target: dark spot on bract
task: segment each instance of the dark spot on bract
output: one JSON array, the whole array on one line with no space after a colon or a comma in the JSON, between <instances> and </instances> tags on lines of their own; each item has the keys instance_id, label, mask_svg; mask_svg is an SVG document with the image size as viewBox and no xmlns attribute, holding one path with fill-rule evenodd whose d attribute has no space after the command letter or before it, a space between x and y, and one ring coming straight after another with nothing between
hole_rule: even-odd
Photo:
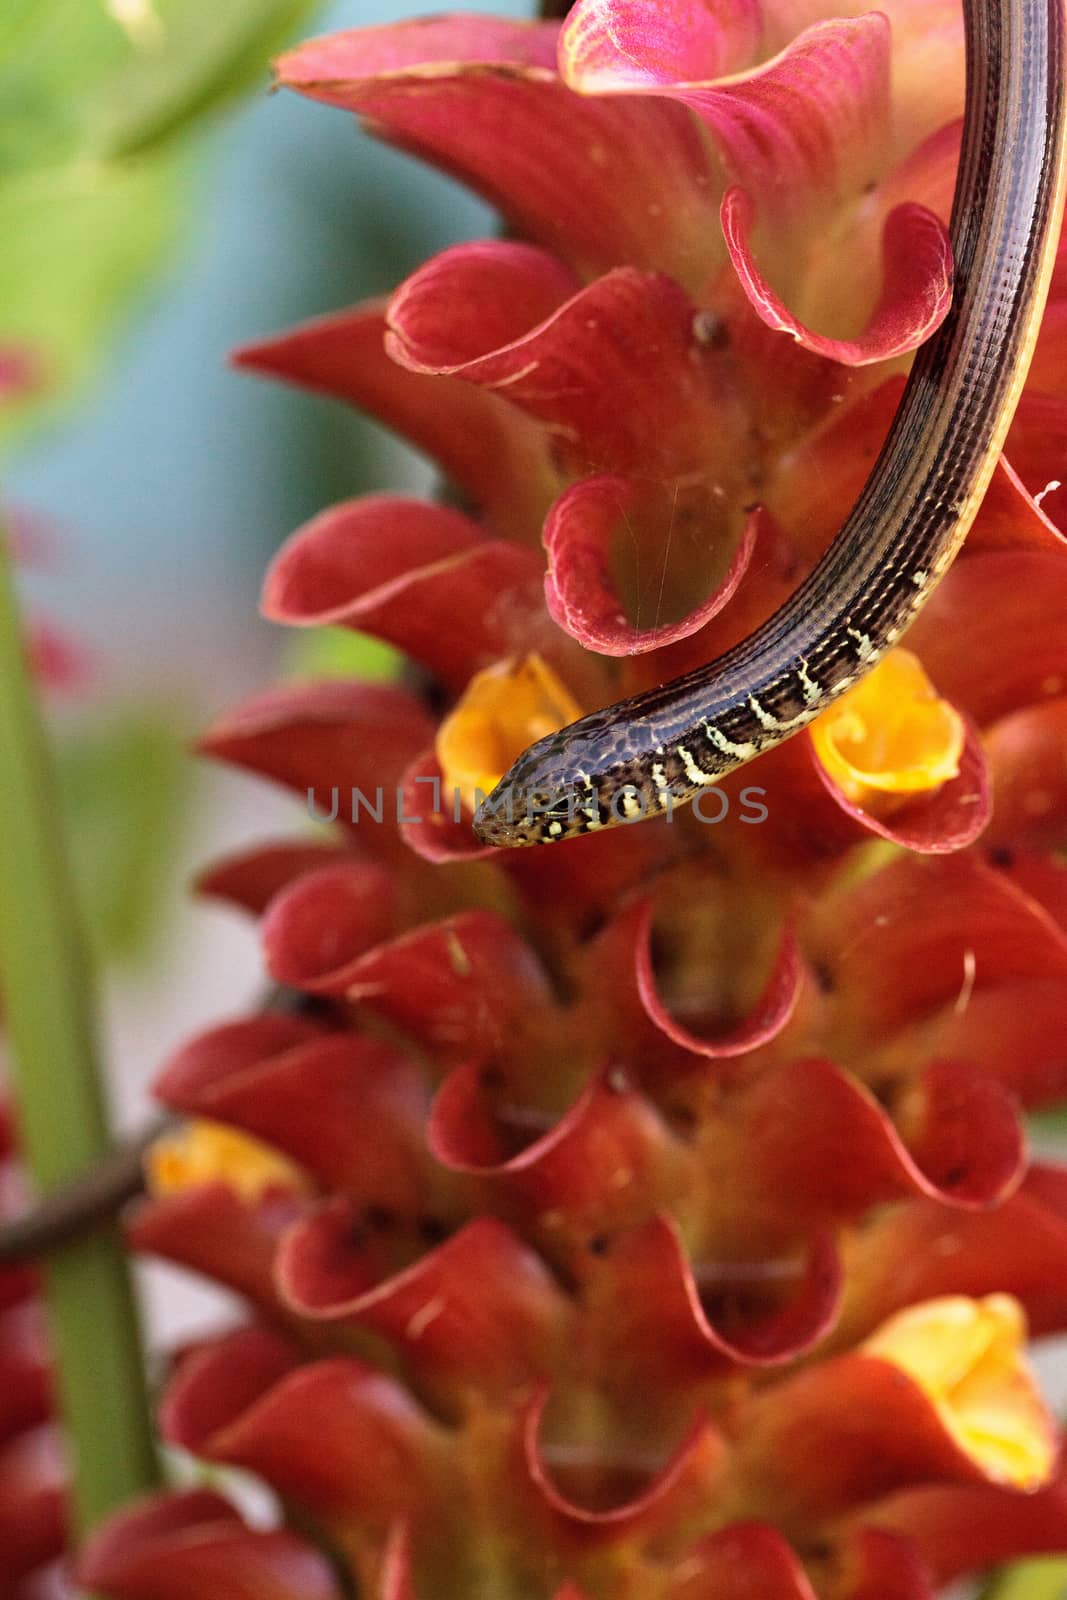
<instances>
[{"instance_id":1,"label":"dark spot on bract","mask_svg":"<svg viewBox=\"0 0 1067 1600\"><path fill-rule=\"evenodd\" d=\"M828 963L819 961L814 963L811 970L816 983L821 993L829 995L835 993L836 983L835 975Z\"/></svg>"},{"instance_id":2,"label":"dark spot on bract","mask_svg":"<svg viewBox=\"0 0 1067 1600\"><path fill-rule=\"evenodd\" d=\"M692 327L693 336L697 343L711 350L721 351L729 347L730 340L729 331L724 321L709 310L701 310L694 315Z\"/></svg>"},{"instance_id":3,"label":"dark spot on bract","mask_svg":"<svg viewBox=\"0 0 1067 1600\"><path fill-rule=\"evenodd\" d=\"M429 1246L436 1246L444 1242L449 1236L449 1226L441 1219L431 1215L421 1217L418 1221L417 1230L420 1238Z\"/></svg>"}]
</instances>

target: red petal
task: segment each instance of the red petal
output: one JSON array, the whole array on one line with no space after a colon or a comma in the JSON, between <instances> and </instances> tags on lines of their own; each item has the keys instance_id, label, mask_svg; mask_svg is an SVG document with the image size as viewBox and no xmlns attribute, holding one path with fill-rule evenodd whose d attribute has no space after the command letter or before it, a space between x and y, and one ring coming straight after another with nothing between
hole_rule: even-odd
<instances>
[{"instance_id":1,"label":"red petal","mask_svg":"<svg viewBox=\"0 0 1067 1600\"><path fill-rule=\"evenodd\" d=\"M845 795L818 758L809 735L804 734L768 753L758 770L765 790L762 800L770 819L760 830L759 845L769 858L794 869L803 860L827 860L840 855L870 834L913 852L929 855L949 854L973 844L988 828L992 811L991 779L986 751L978 731L965 719L965 737L958 774L930 792L903 799L904 803L880 817Z\"/></svg>"},{"instance_id":2,"label":"red petal","mask_svg":"<svg viewBox=\"0 0 1067 1600\"><path fill-rule=\"evenodd\" d=\"M844 344L852 347L852 357L862 357L879 325L891 341L904 335L910 323L920 330L932 309L944 296L944 280L951 275L951 254L944 228L936 218L949 216L960 145L960 126L950 123L914 149L903 137L896 148L913 152L876 182L868 180L885 150L874 151L861 198L849 210L839 211L822 230L806 216L800 243L801 258L808 257L800 271L781 249L770 253L770 277L782 288L792 284L795 317L777 301L772 288L768 305L763 304L769 286L742 239L738 285L748 295L750 277L758 316L771 315L770 327L778 329L780 319L798 338L791 351L769 350L769 359L776 364L791 355L794 367L813 327L849 335ZM812 387L818 395L818 372L833 380L823 388L822 406L840 405L852 380L836 366L810 362ZM909 277L907 263L891 253L893 234L916 234L926 270ZM894 82L894 121L902 132L900 77L899 68ZM920 24L920 50L930 57L929 32ZM892 327L895 287L900 327ZM837 520L842 522L856 494L841 507ZM818 417L818 410L801 404L796 411ZM866 326L867 332L856 345L855 335ZM899 5L893 18L895 33L899 19ZM848 260L848 272L841 272L841 260ZM832 341L822 347L832 356ZM790 385L786 382L782 399L788 396Z\"/></svg>"},{"instance_id":3,"label":"red petal","mask_svg":"<svg viewBox=\"0 0 1067 1600\"><path fill-rule=\"evenodd\" d=\"M540 563L532 550L504 540L486 540L476 525L457 513L413 500L377 495L336 505L296 532L275 559L266 582L262 609L275 621L303 626L345 625L385 639L430 669L451 691L460 692L474 671L514 650L530 634L533 614L540 608Z\"/></svg>"},{"instance_id":4,"label":"red petal","mask_svg":"<svg viewBox=\"0 0 1067 1600\"><path fill-rule=\"evenodd\" d=\"M789 925L784 930L772 970L761 994L749 1014L727 1033L709 1039L684 1027L670 1015L659 993L652 958L652 904L648 903L637 927L635 952L637 983L641 1003L648 1017L662 1034L686 1051L714 1060L724 1059L744 1054L773 1039L787 1024L799 997L803 974L803 966L795 930Z\"/></svg>"},{"instance_id":5,"label":"red petal","mask_svg":"<svg viewBox=\"0 0 1067 1600\"><path fill-rule=\"evenodd\" d=\"M490 911L470 911L414 930L363 955L344 976L344 984L337 991L356 1004L363 1004L432 1049L476 1057L504 1045L521 1014L548 1002L548 984L534 954L503 918Z\"/></svg>"},{"instance_id":6,"label":"red petal","mask_svg":"<svg viewBox=\"0 0 1067 1600\"><path fill-rule=\"evenodd\" d=\"M775 1366L791 1360L811 1349L834 1323L840 1301L841 1269L830 1234L816 1235L806 1259L797 1262L795 1275L767 1280L766 1263L742 1261L692 1264L674 1221L666 1214L651 1219L643 1228L612 1240L601 1270L585 1291L603 1346L602 1369L633 1396L634 1406L664 1407L666 1397L734 1367Z\"/></svg>"},{"instance_id":7,"label":"red petal","mask_svg":"<svg viewBox=\"0 0 1067 1600\"><path fill-rule=\"evenodd\" d=\"M261 929L266 967L277 983L313 994L343 994L358 958L390 936L395 919L392 876L378 864L346 861L308 873L286 887L270 902Z\"/></svg>"},{"instance_id":8,"label":"red petal","mask_svg":"<svg viewBox=\"0 0 1067 1600\"><path fill-rule=\"evenodd\" d=\"M554 314L499 348L490 343L477 318L457 319L454 302L466 297L468 247L457 247L423 267L397 293L390 304L387 349L395 360L417 373L452 376L496 392L547 427L563 457L577 469L658 476L703 467L707 457L707 439L723 432L722 401L714 398L721 353L701 333L703 325L693 301L672 279L627 267L615 269L570 298ZM509 256L498 258L501 298L508 294ZM671 427L663 426L663 394L670 394Z\"/></svg>"},{"instance_id":9,"label":"red petal","mask_svg":"<svg viewBox=\"0 0 1067 1600\"><path fill-rule=\"evenodd\" d=\"M795 1600L816 1600L816 1596L797 1556L780 1533L766 1524L738 1522L704 1540L683 1555L665 1590L665 1600L705 1600L712 1594L716 1600Z\"/></svg>"},{"instance_id":10,"label":"red petal","mask_svg":"<svg viewBox=\"0 0 1067 1600\"><path fill-rule=\"evenodd\" d=\"M274 1259L280 1238L304 1208L294 1200L272 1200L254 1205L244 1203L223 1183L197 1187L143 1204L134 1214L127 1231L133 1248L171 1260L239 1293L276 1320L280 1312L273 1280Z\"/></svg>"},{"instance_id":11,"label":"red petal","mask_svg":"<svg viewBox=\"0 0 1067 1600\"><path fill-rule=\"evenodd\" d=\"M301 47L279 62L280 82L310 96L364 114L375 132L457 175L505 212L518 235L545 244L589 276L622 262L672 271L696 286L704 280L719 251L713 225L711 163L700 132L681 106L576 98L554 76L555 29L531 32L529 25L498 22L483 36L467 29L461 56L454 22L445 19L430 29L422 24L346 33Z\"/></svg>"},{"instance_id":12,"label":"red petal","mask_svg":"<svg viewBox=\"0 0 1067 1600\"><path fill-rule=\"evenodd\" d=\"M968 552L1033 549L1063 556L1067 538L1028 491L1007 457L1001 456L978 516L969 534L966 547Z\"/></svg>"},{"instance_id":13,"label":"red petal","mask_svg":"<svg viewBox=\"0 0 1067 1600\"><path fill-rule=\"evenodd\" d=\"M406 768L433 737L433 723L416 698L398 687L338 680L286 685L248 700L218 721L200 740L200 749L206 754L270 778L307 796L308 809L325 820L335 811L341 824L362 826L362 835L377 853L388 852L395 837L397 786Z\"/></svg>"},{"instance_id":14,"label":"red petal","mask_svg":"<svg viewBox=\"0 0 1067 1600\"><path fill-rule=\"evenodd\" d=\"M834 1341L849 1344L863 1338L900 1308L950 1293L979 1297L996 1292L1012 1294L1024 1305L1033 1335L1040 1336L1067 1327L1067 1188L1058 1169L1034 1168L1019 1193L988 1213L947 1212L940 1202L918 1201L899 1206L875 1221L859 1237L850 1262L849 1297ZM1057 1185L1063 1192L1058 1205L1051 1191Z\"/></svg>"},{"instance_id":15,"label":"red petal","mask_svg":"<svg viewBox=\"0 0 1067 1600\"><path fill-rule=\"evenodd\" d=\"M261 1397L269 1388L300 1365L300 1353L286 1341L262 1327L244 1327L181 1356L160 1407L160 1428L166 1441L198 1454L214 1432L229 1418L239 1414Z\"/></svg>"},{"instance_id":16,"label":"red petal","mask_svg":"<svg viewBox=\"0 0 1067 1600\"><path fill-rule=\"evenodd\" d=\"M403 1272L375 1283L366 1255L352 1241L354 1212L337 1202L296 1227L287 1237L278 1259L279 1292L301 1316L327 1321L349 1322L375 1331L397 1346L420 1382L429 1382L453 1403L473 1386L481 1393L506 1393L540 1373L551 1358L566 1305L562 1295L539 1258L498 1221L479 1218Z\"/></svg>"},{"instance_id":17,"label":"red petal","mask_svg":"<svg viewBox=\"0 0 1067 1600\"><path fill-rule=\"evenodd\" d=\"M965 1005L937 1018L932 1025L921 1019L910 1032L896 1035L886 1052L888 1062L922 1058L933 1044L944 1057L962 1061L995 1079L1025 1106L1043 1106L1067 1098L1067 1060L1063 1048L1063 1018L1067 1010L1067 984L1062 980L1017 981L1000 988L971 994Z\"/></svg>"},{"instance_id":18,"label":"red petal","mask_svg":"<svg viewBox=\"0 0 1067 1600\"><path fill-rule=\"evenodd\" d=\"M253 1594L257 1600L341 1600L327 1559L287 1532L257 1532L245 1527L222 1498L201 1490L159 1495L126 1508L89 1539L78 1560L77 1579L89 1588L104 1590L115 1600L248 1600Z\"/></svg>"},{"instance_id":19,"label":"red petal","mask_svg":"<svg viewBox=\"0 0 1067 1600\"><path fill-rule=\"evenodd\" d=\"M14 1306L0 1314L0 1444L17 1434L44 1421L49 1415L51 1404L50 1371L41 1310L34 1302Z\"/></svg>"},{"instance_id":20,"label":"red petal","mask_svg":"<svg viewBox=\"0 0 1067 1600\"><path fill-rule=\"evenodd\" d=\"M623 1499L616 1484L592 1504L582 1465L577 1466L578 1484L570 1485L567 1469L573 1450L564 1440L543 1441L548 1391L543 1391L527 1410L523 1437L525 1464L530 1480L545 1505L570 1532L613 1539L641 1537L647 1539L708 1507L722 1474L724 1448L721 1438L704 1414L698 1415L668 1461L651 1476L643 1466L641 1475L645 1480L636 1491L633 1486L634 1468L628 1463L615 1464L606 1453L603 1461L590 1462L589 1475L610 1480L615 1476L625 1484Z\"/></svg>"},{"instance_id":21,"label":"red petal","mask_svg":"<svg viewBox=\"0 0 1067 1600\"><path fill-rule=\"evenodd\" d=\"M217 1086L236 1074L321 1037L323 1030L312 1021L280 1011L267 1010L204 1031L187 1041L167 1062L154 1084L154 1093L164 1104L181 1111L198 1112Z\"/></svg>"},{"instance_id":22,"label":"red petal","mask_svg":"<svg viewBox=\"0 0 1067 1600\"><path fill-rule=\"evenodd\" d=\"M549 468L542 431L495 395L453 381L412 374L389 359L384 350L384 303L371 303L308 322L274 338L243 347L234 354L235 364L338 398L372 413L441 465L446 476L460 486L500 530L535 538L556 478Z\"/></svg>"},{"instance_id":23,"label":"red petal","mask_svg":"<svg viewBox=\"0 0 1067 1600\"><path fill-rule=\"evenodd\" d=\"M652 8L642 0L580 0L572 9L559 45L570 76L579 82L582 93L617 93L631 88L640 90L688 79L718 77L749 66L758 48L765 23L758 0L664 0Z\"/></svg>"},{"instance_id":24,"label":"red petal","mask_svg":"<svg viewBox=\"0 0 1067 1600\"><path fill-rule=\"evenodd\" d=\"M256 846L249 850L228 856L199 873L194 884L197 894L227 902L258 917L281 889L304 873L346 858L346 853L332 845L300 839Z\"/></svg>"},{"instance_id":25,"label":"red petal","mask_svg":"<svg viewBox=\"0 0 1067 1600\"><path fill-rule=\"evenodd\" d=\"M185 1068L182 1056L166 1071L159 1092L166 1102L187 1113L235 1125L285 1152L326 1184L406 1213L417 1208L428 1182L422 1128L428 1098L420 1069L387 1042L348 1033L325 1036L235 1067L222 1064L210 1080ZM211 1054L210 1033L192 1047L201 1055Z\"/></svg>"},{"instance_id":26,"label":"red petal","mask_svg":"<svg viewBox=\"0 0 1067 1600\"><path fill-rule=\"evenodd\" d=\"M1013 1100L999 1084L968 1066L941 1061L926 1066L899 1117L906 1131L898 1131L885 1110L860 1083L822 1059L788 1063L761 1078L746 1096L738 1136L747 1154L746 1171L755 1195L765 1190L781 1197L786 1216L857 1215L879 1202L908 1195L928 1195L946 1204L983 1208L1004 1197L1019 1182L1025 1162L1025 1147Z\"/></svg>"},{"instance_id":27,"label":"red petal","mask_svg":"<svg viewBox=\"0 0 1067 1600\"><path fill-rule=\"evenodd\" d=\"M555 1125L513 1154L516 1133L497 1118L480 1069L475 1064L454 1069L443 1085L434 1103L426 1136L433 1154L449 1169L495 1178L506 1196L519 1201L533 1222L554 1219L546 1231L549 1242L561 1238L584 1247L590 1232L604 1232L646 1215L658 1196L664 1194L681 1152L649 1101L627 1084L624 1074L607 1071L592 1079L577 1101Z\"/></svg>"},{"instance_id":28,"label":"red petal","mask_svg":"<svg viewBox=\"0 0 1067 1600\"><path fill-rule=\"evenodd\" d=\"M815 1600L816 1592L798 1558L779 1532L762 1523L736 1523L699 1543L680 1559L664 1600L705 1600L712 1594L716 1600ZM825 1584L818 1592L840 1600L935 1600L922 1560L909 1541L885 1530L861 1527L849 1540L837 1538L831 1559L825 1562ZM823 1577L824 1562L813 1562Z\"/></svg>"},{"instance_id":29,"label":"red petal","mask_svg":"<svg viewBox=\"0 0 1067 1600\"><path fill-rule=\"evenodd\" d=\"M409 1542L406 1528L402 1523L394 1531L388 1543L383 1564L380 1588L380 1600L416 1600L412 1581Z\"/></svg>"},{"instance_id":30,"label":"red petal","mask_svg":"<svg viewBox=\"0 0 1067 1600\"><path fill-rule=\"evenodd\" d=\"M1028 1495L987 1486L953 1486L922 1488L894 1496L874 1511L872 1520L900 1531L919 1550L938 1588L965 1574L1017 1559L1064 1553L1064 1529L1067 1524L1067 1481L1061 1473L1048 1487Z\"/></svg>"},{"instance_id":31,"label":"red petal","mask_svg":"<svg viewBox=\"0 0 1067 1600\"><path fill-rule=\"evenodd\" d=\"M404 778L402 836L409 848L422 859L434 865L457 862L473 862L500 855L495 846L482 846L473 832L469 814L465 813L457 793L449 794L435 751L429 750L412 764Z\"/></svg>"},{"instance_id":32,"label":"red petal","mask_svg":"<svg viewBox=\"0 0 1067 1600\"><path fill-rule=\"evenodd\" d=\"M909 634L908 646L918 654L940 694L971 715L982 728L1025 705L1061 696L1067 684L1067 631L1061 623L1067 611L1067 561L1061 553L1019 550L984 553L956 563Z\"/></svg>"},{"instance_id":33,"label":"red petal","mask_svg":"<svg viewBox=\"0 0 1067 1600\"><path fill-rule=\"evenodd\" d=\"M741 1457L737 1470L759 1486L755 1497L775 1516L809 1520L839 1513L915 1483L943 1481L969 1483L985 1481L981 1467L954 1442L921 1386L885 1359L853 1353L820 1363L760 1393L745 1406L737 1447Z\"/></svg>"},{"instance_id":34,"label":"red petal","mask_svg":"<svg viewBox=\"0 0 1067 1600\"><path fill-rule=\"evenodd\" d=\"M989 853L992 864L1006 873L1019 889L1047 911L1059 928L1067 930L1067 864L1060 857L994 848Z\"/></svg>"},{"instance_id":35,"label":"red petal","mask_svg":"<svg viewBox=\"0 0 1067 1600\"><path fill-rule=\"evenodd\" d=\"M545 525L544 540L550 563L544 584L546 603L553 620L585 648L618 657L655 650L696 633L730 601L749 570L756 544L759 519L752 513L726 569L710 596L678 621L641 628L630 623L611 568L611 549L622 528L635 538L633 517L640 522L642 511L648 511L648 486L618 477L597 477L576 484L554 504ZM668 576L667 557L674 528L673 510L679 495L665 487L666 535L660 585L655 601L658 614Z\"/></svg>"},{"instance_id":36,"label":"red petal","mask_svg":"<svg viewBox=\"0 0 1067 1600\"><path fill-rule=\"evenodd\" d=\"M388 308L387 350L399 343L402 360L420 370L451 374L479 357L521 340L532 330L548 320L582 288L579 278L551 253L518 241L486 240L452 246L423 265L394 293Z\"/></svg>"},{"instance_id":37,"label":"red petal","mask_svg":"<svg viewBox=\"0 0 1067 1600\"><path fill-rule=\"evenodd\" d=\"M842 1600L935 1600L935 1592L927 1563L911 1540L878 1528L860 1527L851 1556L850 1569L841 1586Z\"/></svg>"},{"instance_id":38,"label":"red petal","mask_svg":"<svg viewBox=\"0 0 1067 1600\"><path fill-rule=\"evenodd\" d=\"M409 572L452 559L480 545L484 537L475 522L455 511L412 498L381 494L344 501L324 511L290 537L271 565L264 587L263 614L279 622L316 625L346 620L352 605L352 592L361 597L384 588L387 595Z\"/></svg>"},{"instance_id":39,"label":"red petal","mask_svg":"<svg viewBox=\"0 0 1067 1600\"><path fill-rule=\"evenodd\" d=\"M571 86L587 94L644 94L670 97L690 107L705 121L718 142L733 178L777 207L801 209L821 190L838 193L862 184L865 169L885 138L889 96L889 22L878 13L813 25L763 65L716 82L716 56L706 54L707 31L694 47L682 36L668 52L664 41L674 25L681 33L687 18L672 10L654 33L643 27L641 49L634 49L635 33L617 33L616 10L620 0L584 0L564 27L560 52L561 68ZM677 79L676 74L686 63L700 64L701 78ZM621 0L625 20L632 0Z\"/></svg>"},{"instance_id":40,"label":"red petal","mask_svg":"<svg viewBox=\"0 0 1067 1600\"><path fill-rule=\"evenodd\" d=\"M1067 975L1067 939L1035 902L969 855L935 858L908 857L883 869L843 894L828 897L816 908L807 933L806 952L829 991L848 996L847 1014L841 1022L866 1040L944 1007L960 1004L967 994L1021 980L1062 979Z\"/></svg>"},{"instance_id":41,"label":"red petal","mask_svg":"<svg viewBox=\"0 0 1067 1600\"><path fill-rule=\"evenodd\" d=\"M409 74L431 79L450 66L460 66L468 62L533 67L549 71L555 66L557 26L548 22L538 23L466 14L422 18L391 25L347 30L306 40L275 63L280 82L307 90L309 83L337 88L361 79L403 79Z\"/></svg>"},{"instance_id":42,"label":"red petal","mask_svg":"<svg viewBox=\"0 0 1067 1600\"><path fill-rule=\"evenodd\" d=\"M205 1458L253 1472L287 1500L326 1518L358 1518L363 1531L387 1532L397 1518L415 1513L427 1496L429 1471L441 1456L444 1438L396 1381L362 1361L346 1357L281 1368L257 1359L263 1335L243 1330L186 1359L168 1393L163 1415L168 1437ZM255 1370L238 1374L233 1369L250 1361Z\"/></svg>"},{"instance_id":43,"label":"red petal","mask_svg":"<svg viewBox=\"0 0 1067 1600\"><path fill-rule=\"evenodd\" d=\"M791 541L808 561L820 555L851 510L881 449L903 393L905 377L896 375L845 404L844 384L838 384L839 399L829 411L822 425L804 440L780 464L766 494L768 509L788 529Z\"/></svg>"},{"instance_id":44,"label":"red petal","mask_svg":"<svg viewBox=\"0 0 1067 1600\"><path fill-rule=\"evenodd\" d=\"M1061 846L1067 829L1067 761L1063 760L1067 743L1067 698L1060 698L1043 705L1026 708L996 722L987 735L986 743L994 779L994 818L987 841L991 845L1007 844L1054 850Z\"/></svg>"},{"instance_id":45,"label":"red petal","mask_svg":"<svg viewBox=\"0 0 1067 1600\"><path fill-rule=\"evenodd\" d=\"M745 293L758 316L771 328L788 334L805 349L850 368L880 362L916 349L943 322L952 300L952 257L945 231L939 219L923 207L912 204L898 206L885 220L883 239L883 282L880 297L861 334L853 339L837 339L819 334L794 316L757 266L749 241L756 211L750 193L734 187L723 197L722 224L732 260Z\"/></svg>"},{"instance_id":46,"label":"red petal","mask_svg":"<svg viewBox=\"0 0 1067 1600\"><path fill-rule=\"evenodd\" d=\"M1039 496L1042 509L1061 530L1067 525L1067 495L1064 491L1063 470L1064 451L1067 447L1067 405L1062 392L1062 369L1046 394L1041 392L1032 379L1020 398L1005 449L1021 480L1032 495Z\"/></svg>"},{"instance_id":47,"label":"red petal","mask_svg":"<svg viewBox=\"0 0 1067 1600\"><path fill-rule=\"evenodd\" d=\"M30 1433L23 1433L0 1450L0 1582L6 1587L62 1553L68 1540L65 1474L61 1442L55 1430L41 1427Z\"/></svg>"}]
</instances>

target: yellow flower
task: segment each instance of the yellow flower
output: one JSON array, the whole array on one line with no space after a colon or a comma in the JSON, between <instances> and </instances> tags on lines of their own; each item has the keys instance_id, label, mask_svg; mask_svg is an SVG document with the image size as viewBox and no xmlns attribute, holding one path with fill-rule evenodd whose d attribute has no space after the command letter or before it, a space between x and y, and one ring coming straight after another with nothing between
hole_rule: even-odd
<instances>
[{"instance_id":1,"label":"yellow flower","mask_svg":"<svg viewBox=\"0 0 1067 1600\"><path fill-rule=\"evenodd\" d=\"M992 1480L1032 1492L1049 1481L1056 1455L1055 1432L1023 1353L1026 1336L1025 1316L1017 1300L1006 1294L993 1294L977 1301L963 1296L942 1297L904 1310L886 1322L864 1345L865 1352L893 1363L921 1386L953 1439Z\"/></svg>"},{"instance_id":2,"label":"yellow flower","mask_svg":"<svg viewBox=\"0 0 1067 1600\"><path fill-rule=\"evenodd\" d=\"M850 801L881 810L896 797L908 797L932 791L957 775L965 738L963 720L951 705L938 697L919 660L905 649L892 650L872 672L813 723L811 733L819 762Z\"/></svg>"},{"instance_id":3,"label":"yellow flower","mask_svg":"<svg viewBox=\"0 0 1067 1600\"><path fill-rule=\"evenodd\" d=\"M519 754L530 744L580 718L582 709L556 674L539 655L532 653L520 662L508 661L494 665L473 676L459 703L440 728L435 749L449 796L458 792L466 808L473 813L477 795L488 795Z\"/></svg>"},{"instance_id":4,"label":"yellow flower","mask_svg":"<svg viewBox=\"0 0 1067 1600\"><path fill-rule=\"evenodd\" d=\"M194 1120L154 1141L146 1154L146 1174L150 1191L157 1195L170 1194L201 1185L223 1183L246 1201L254 1201L271 1191L305 1190L307 1183L299 1168L278 1152L253 1137L211 1121Z\"/></svg>"}]
</instances>

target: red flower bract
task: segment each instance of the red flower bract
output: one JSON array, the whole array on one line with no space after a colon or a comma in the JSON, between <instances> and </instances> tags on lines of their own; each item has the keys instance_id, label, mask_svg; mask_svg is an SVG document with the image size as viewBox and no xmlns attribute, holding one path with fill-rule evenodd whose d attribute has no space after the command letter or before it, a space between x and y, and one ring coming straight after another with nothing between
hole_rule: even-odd
<instances>
[{"instance_id":1,"label":"red flower bract","mask_svg":"<svg viewBox=\"0 0 1067 1600\"><path fill-rule=\"evenodd\" d=\"M1049 848L1064 843L1065 556L1051 483L1061 420L1063 272L1012 443L964 554L896 660L839 714L703 797L701 810L542 853L498 854L470 838L470 793L541 731L710 659L763 621L822 552L864 480L899 398L903 360L940 322L952 291L946 235L962 98L962 44L954 7L897 0L884 15L815 0L580 0L563 29L460 16L312 41L279 63L281 83L363 117L372 131L458 174L501 206L514 236L444 251L380 304L342 312L240 352L239 364L364 406L436 457L464 500L462 511L380 495L325 510L276 557L263 604L276 621L353 626L399 646L423 672L410 686L291 685L236 709L203 738L206 752L287 786L335 821L328 841L299 835L211 868L201 886L261 921L269 974L305 997L303 1014L242 1016L193 1039L163 1071L161 1097L189 1119L186 1184L155 1194L132 1224L135 1242L212 1275L245 1295L253 1321L181 1359L162 1409L165 1432L184 1449L258 1473L367 1594L387 1600L697 1600L918 1600L967 1569L1064 1543L1053 1433L1020 1352L1025 1329L1048 1334L1067 1322L1064 1175L1028 1166L1019 1113L1067 1092L1060 1019L1067 1001L1067 887ZM287 1596L297 1560L325 1582L296 1536L251 1534L217 1506L176 1500L136 1513L90 1547L85 1570L119 1600L165 1596L177 1538L184 1595L215 1597L253 1560Z\"/></svg>"}]
</instances>

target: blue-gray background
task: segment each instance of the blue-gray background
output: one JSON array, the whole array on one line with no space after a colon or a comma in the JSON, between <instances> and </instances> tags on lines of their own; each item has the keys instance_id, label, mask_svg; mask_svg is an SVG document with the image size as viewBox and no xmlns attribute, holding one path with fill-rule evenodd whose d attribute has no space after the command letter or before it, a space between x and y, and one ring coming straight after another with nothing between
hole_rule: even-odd
<instances>
[{"instance_id":1,"label":"blue-gray background","mask_svg":"<svg viewBox=\"0 0 1067 1600\"><path fill-rule=\"evenodd\" d=\"M495 227L491 214L459 186L365 136L351 116L286 95L264 89L198 139L177 247L131 311L85 387L56 420L14 451L5 464L5 496L56 523L62 545L48 572L23 575L28 593L93 654L94 679L54 722L61 752L106 720L146 704L177 743L234 700L292 667L292 635L257 619L262 570L283 539L304 519L344 494L431 482L430 468L345 408L227 370L227 352L241 342L391 288L432 252ZM204 763L181 760L182 801L141 853L127 849L140 812L128 802L154 781L136 749L121 770L105 766L94 798L79 787L69 817L76 854L87 829L90 856L109 826L124 836L106 841L119 879L109 889L128 907L158 866L150 928L120 960L111 953L101 969L101 1030L116 1121L138 1127L150 1113L150 1085L169 1053L196 1029L237 1014L260 994L264 978L255 927L229 910L192 899L187 880L210 858L307 825L301 801ZM221 1296L161 1263L140 1265L153 1339L165 1345L218 1322ZM388 22L442 8L409 0L339 0L321 7L306 33ZM464 0L464 9L529 16L534 0Z\"/></svg>"},{"instance_id":2,"label":"blue-gray background","mask_svg":"<svg viewBox=\"0 0 1067 1600\"><path fill-rule=\"evenodd\" d=\"M64 534L64 568L48 582L46 600L93 647L111 691L165 687L220 706L234 686L256 681L278 637L255 619L259 578L268 556L294 526L334 497L396 482L407 466L379 432L333 405L227 371L226 353L234 344L390 287L428 255L456 239L484 233L491 224L487 211L459 186L369 139L346 114L286 94L268 95L265 89L201 141L174 258L148 289L77 406L8 462L5 475L8 496L56 519ZM339 0L320 9L306 33L369 25L443 9L409 0ZM463 9L529 16L533 0L465 0Z\"/></svg>"}]
</instances>

